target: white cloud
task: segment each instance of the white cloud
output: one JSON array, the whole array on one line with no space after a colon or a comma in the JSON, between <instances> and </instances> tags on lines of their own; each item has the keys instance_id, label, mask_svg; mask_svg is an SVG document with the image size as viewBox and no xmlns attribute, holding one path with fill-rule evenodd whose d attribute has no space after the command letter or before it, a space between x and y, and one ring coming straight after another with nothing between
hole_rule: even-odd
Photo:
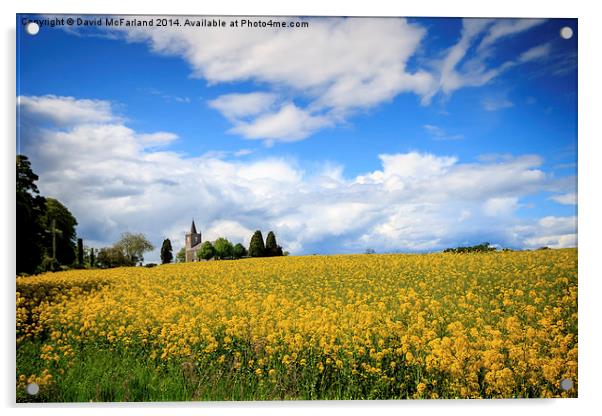
<instances>
[{"instance_id":1,"label":"white cloud","mask_svg":"<svg viewBox=\"0 0 602 416\"><path fill-rule=\"evenodd\" d=\"M220 235L245 243L255 229L274 230L283 247L295 254L330 251L335 252L364 251L367 246L378 250L433 250L467 241L486 239L492 242L520 247L538 245L570 245L576 233L576 221L570 218L548 217L536 221L517 218L513 213L524 196L552 189L560 193L559 184L540 170L541 158L534 155L492 157L473 163L462 163L458 158L415 152L380 155L381 168L349 178L343 177L343 166L327 163L307 171L293 160L280 158L232 159L220 154L186 157L156 145L168 143L176 137L169 133L138 133L111 113L98 112L97 117L75 113L73 119L59 118L54 126L31 117L49 106L61 107L63 100L78 106L80 100L67 97L20 97L21 111L28 122L22 125L22 151L31 158L33 170L40 176L39 187L43 194L58 198L72 211L79 223L78 233L87 243L112 244L123 231L144 232L157 247L166 237L171 239L175 250L180 248L192 216L205 236L212 239ZM156 250L146 260L155 262L159 256ZM101 108L111 108L110 103L98 102Z\"/></svg>"},{"instance_id":2,"label":"white cloud","mask_svg":"<svg viewBox=\"0 0 602 416\"><path fill-rule=\"evenodd\" d=\"M201 232L203 241L215 241L218 237L223 237L231 241L235 244L240 243L247 247L249 247L250 239L255 230L246 227L236 221L230 220L216 220L207 225Z\"/></svg>"},{"instance_id":3,"label":"white cloud","mask_svg":"<svg viewBox=\"0 0 602 416\"><path fill-rule=\"evenodd\" d=\"M237 120L242 118L259 114L269 110L277 99L277 95L271 93L255 92L254 93L240 94L237 93L222 95L213 100L209 101L209 106L219 111L227 118L231 120Z\"/></svg>"},{"instance_id":4,"label":"white cloud","mask_svg":"<svg viewBox=\"0 0 602 416\"><path fill-rule=\"evenodd\" d=\"M269 113L265 113L249 122L237 122L235 127L230 130L231 133L238 134L248 139L255 139L269 141L277 140L289 142L304 139L317 130L333 124L328 118L323 116L314 116L307 111L299 108L294 103L289 103L282 106L279 110Z\"/></svg>"},{"instance_id":5,"label":"white cloud","mask_svg":"<svg viewBox=\"0 0 602 416\"><path fill-rule=\"evenodd\" d=\"M243 19L220 16L227 24L224 29L206 28L186 30L181 27L109 27L111 38L125 38L128 42L145 42L154 53L182 57L190 66L193 77L205 79L209 84L252 82L264 91L225 94L209 101L209 106L219 111L234 125L230 132L249 139L260 139L268 143L301 140L322 129L343 123L359 111L373 108L392 99L402 93L415 93L426 106L436 94L442 93L448 96L460 88L483 86L510 68L549 55L550 44L539 45L521 53L517 58L493 65L488 61L493 57L497 44L508 38L524 32L543 23L544 19L464 19L460 40L447 50L440 60L420 54L420 44L428 34L426 28L401 18L278 18L282 20L302 20L309 23L309 28L284 30L270 27L255 29L229 27L231 21ZM167 101L190 102L189 97L179 97L151 89L151 93L163 96ZM421 56L420 67L409 69L408 62L415 56ZM286 127L282 126L286 119L292 122Z\"/></svg>"},{"instance_id":6,"label":"white cloud","mask_svg":"<svg viewBox=\"0 0 602 416\"><path fill-rule=\"evenodd\" d=\"M518 62L523 63L541 59L548 56L550 52L551 48L550 43L546 43L541 45L536 46L522 53L521 54L518 59Z\"/></svg>"},{"instance_id":7,"label":"white cloud","mask_svg":"<svg viewBox=\"0 0 602 416\"><path fill-rule=\"evenodd\" d=\"M449 96L458 89L468 87L477 87L485 85L505 71L515 66L545 56L549 51L549 45L540 45L524 52L514 60L508 60L502 64L492 65L488 62L494 54L494 46L501 40L507 37L521 33L545 22L543 19L505 19L499 20L475 18L464 18L462 33L458 42L452 46L441 60L434 62L436 82L432 83L432 89L422 97L423 103L428 104L437 93L441 92Z\"/></svg>"},{"instance_id":8,"label":"white cloud","mask_svg":"<svg viewBox=\"0 0 602 416\"><path fill-rule=\"evenodd\" d=\"M158 146L161 145L166 145L172 142L178 138L178 136L172 133L166 132L157 132L150 134L140 134L139 137L140 141L145 145L153 146L154 145Z\"/></svg>"},{"instance_id":9,"label":"white cloud","mask_svg":"<svg viewBox=\"0 0 602 416\"><path fill-rule=\"evenodd\" d=\"M53 95L48 95L44 96L22 96L18 97L18 104L21 111L20 114L37 117L48 120L58 125L73 125L79 123L101 123L113 121L119 119L113 113L111 104L107 101L83 99L78 100L73 97L57 97Z\"/></svg>"},{"instance_id":10,"label":"white cloud","mask_svg":"<svg viewBox=\"0 0 602 416\"><path fill-rule=\"evenodd\" d=\"M503 19L495 22L490 28L487 34L478 46L478 50L483 50L492 45L500 39L518 34L541 24L545 22L545 19Z\"/></svg>"},{"instance_id":11,"label":"white cloud","mask_svg":"<svg viewBox=\"0 0 602 416\"><path fill-rule=\"evenodd\" d=\"M543 246L547 246L551 248L575 247L577 244L577 216L563 217L548 216L540 219L536 225L532 227L531 231L533 236L525 239L525 246L535 248Z\"/></svg>"},{"instance_id":12,"label":"white cloud","mask_svg":"<svg viewBox=\"0 0 602 416\"><path fill-rule=\"evenodd\" d=\"M518 207L518 197L495 197L487 200L484 205L484 211L486 215L495 217L500 216L507 216L513 213Z\"/></svg>"},{"instance_id":13,"label":"white cloud","mask_svg":"<svg viewBox=\"0 0 602 416\"><path fill-rule=\"evenodd\" d=\"M460 140L464 139L464 136L460 134L450 135L442 128L434 125L427 124L422 127L436 140Z\"/></svg>"},{"instance_id":14,"label":"white cloud","mask_svg":"<svg viewBox=\"0 0 602 416\"><path fill-rule=\"evenodd\" d=\"M497 99L493 98L488 98L483 101L483 106L486 111L497 111L501 109L510 108L514 106L514 103L506 98L501 98Z\"/></svg>"},{"instance_id":15,"label":"white cloud","mask_svg":"<svg viewBox=\"0 0 602 416\"><path fill-rule=\"evenodd\" d=\"M237 28L186 30L179 28L120 28L127 41L147 43L155 53L183 57L191 66L194 77L203 78L210 84L251 81L267 87L270 91L223 95L210 101L209 105L219 111L235 125L231 132L250 139L263 139L269 142L278 140L289 141L303 139L318 130L344 121L356 111L371 108L392 99L400 93L409 92L422 96L432 90L433 77L425 70L408 71L406 63L415 53L426 34L425 28L401 18L380 19L368 18L306 18L310 26L306 29L283 30L279 28L245 29ZM309 102L305 108L293 100L300 97ZM234 18L220 18L229 24Z\"/></svg>"},{"instance_id":16,"label":"white cloud","mask_svg":"<svg viewBox=\"0 0 602 416\"><path fill-rule=\"evenodd\" d=\"M439 92L448 96L460 88L483 86L512 67L547 56L550 44L540 45L523 52L515 59L493 65L489 62L499 42L544 23L544 19L464 19L461 37L439 60L420 53L420 45L427 35L426 28L401 18L279 18L279 20L302 20L309 23L309 28L284 30L268 27L257 29L229 27L231 21L243 19L221 16L227 26L221 29L209 28L186 30L181 27L109 27L111 37L146 43L154 53L181 57L190 65L193 77L205 79L208 84L251 82L263 91L225 94L209 101L209 106L223 114L233 125L229 132L250 139L262 140L269 145L277 141L294 141L304 139L318 131L345 122L357 112L373 108L392 99L402 93L414 93L427 105ZM155 91L169 101L186 102L191 100ZM409 69L408 61L420 55L419 67Z\"/></svg>"},{"instance_id":17,"label":"white cloud","mask_svg":"<svg viewBox=\"0 0 602 416\"><path fill-rule=\"evenodd\" d=\"M404 19L340 18L305 19L311 24L308 30L283 30L279 28L246 29L228 28L221 30L208 29L187 31L176 28L157 29L133 28L126 31L128 40L148 42L153 50L160 53L184 57L192 67L196 76L215 83L245 80L283 84L297 89L336 86L351 79L367 80L389 76L381 70L390 65L403 72L406 60L414 53L426 30L416 25L410 24ZM228 22L236 19L221 17Z\"/></svg>"},{"instance_id":18,"label":"white cloud","mask_svg":"<svg viewBox=\"0 0 602 416\"><path fill-rule=\"evenodd\" d=\"M569 205L576 205L577 203L577 196L576 192L569 192L571 193L567 193L558 195L556 195L549 198L560 204Z\"/></svg>"}]
</instances>

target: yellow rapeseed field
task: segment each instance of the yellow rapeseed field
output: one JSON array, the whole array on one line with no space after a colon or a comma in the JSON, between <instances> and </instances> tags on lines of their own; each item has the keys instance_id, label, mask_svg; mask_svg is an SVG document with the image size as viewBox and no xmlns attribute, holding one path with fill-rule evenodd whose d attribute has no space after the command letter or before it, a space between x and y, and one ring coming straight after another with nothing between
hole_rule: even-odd
<instances>
[{"instance_id":1,"label":"yellow rapeseed field","mask_svg":"<svg viewBox=\"0 0 602 416\"><path fill-rule=\"evenodd\" d=\"M178 365L185 372L218 371L231 377L244 374L244 380L281 391L284 398L324 398L320 390L336 384L341 397L330 393L329 398L457 398L508 397L575 397L577 393L577 249L472 254L360 255L285 257L165 265L154 268L135 267L106 270L77 270L17 279L17 350L29 343L38 342L42 372L30 375L17 368L18 389L33 381L43 387L59 383L77 361L82 348L95 348L121 354L135 353L159 368L163 365ZM560 381L570 378L575 386L569 391L561 390Z\"/></svg>"}]
</instances>

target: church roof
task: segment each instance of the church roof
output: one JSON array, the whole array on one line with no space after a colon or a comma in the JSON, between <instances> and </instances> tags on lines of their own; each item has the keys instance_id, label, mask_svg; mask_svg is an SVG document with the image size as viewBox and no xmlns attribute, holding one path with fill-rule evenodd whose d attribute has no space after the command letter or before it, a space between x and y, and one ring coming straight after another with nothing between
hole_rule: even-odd
<instances>
[{"instance_id":1,"label":"church roof","mask_svg":"<svg viewBox=\"0 0 602 416\"><path fill-rule=\"evenodd\" d=\"M193 219L190 231L191 234L197 234L196 226L195 225L194 221Z\"/></svg>"}]
</instances>

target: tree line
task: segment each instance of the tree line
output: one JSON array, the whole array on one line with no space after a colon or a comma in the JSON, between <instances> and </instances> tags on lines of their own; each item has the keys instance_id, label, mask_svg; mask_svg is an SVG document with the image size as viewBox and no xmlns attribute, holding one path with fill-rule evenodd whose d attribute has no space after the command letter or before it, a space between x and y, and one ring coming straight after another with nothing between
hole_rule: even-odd
<instances>
[{"instance_id":1,"label":"tree line","mask_svg":"<svg viewBox=\"0 0 602 416\"><path fill-rule=\"evenodd\" d=\"M75 268L106 268L141 265L144 260L143 253L154 250L154 247L143 234L126 232L122 234L120 239L111 246L98 249L84 246L82 238L77 238L76 229L77 221L68 208L55 198L41 196L36 183L40 178L33 172L29 159L24 155L16 155L16 228L17 232L16 251L16 271L18 275L24 275ZM197 259L201 260L218 259L238 259L244 257L267 257L288 255L277 242L274 232L270 231L264 241L261 231L259 229L252 235L248 249L240 243L234 244L222 236L213 242L205 241L196 253ZM161 263L165 264L173 262L172 246L170 239L165 239L161 247ZM176 256L176 261L185 262L185 247Z\"/></svg>"},{"instance_id":2,"label":"tree line","mask_svg":"<svg viewBox=\"0 0 602 416\"><path fill-rule=\"evenodd\" d=\"M471 246L462 246L454 248L448 248L443 250L444 253L457 253L455 254L472 253L477 252L477 253L497 251L495 247L491 246L489 242L485 242L483 243Z\"/></svg>"},{"instance_id":3,"label":"tree line","mask_svg":"<svg viewBox=\"0 0 602 416\"><path fill-rule=\"evenodd\" d=\"M261 232L259 229L252 235L248 249L244 247L241 243L234 244L225 238L221 237L212 242L208 241L203 242L200 248L195 252L197 260L206 260L239 259L245 257L267 257L288 255L288 252L283 251L282 247L277 244L276 237L272 230L268 234L265 243ZM185 262L186 258L185 248L183 246L175 257L178 262ZM164 245L170 241L165 239ZM162 263L163 261L163 250L162 248ZM169 247L171 250L171 245L169 242Z\"/></svg>"}]
</instances>

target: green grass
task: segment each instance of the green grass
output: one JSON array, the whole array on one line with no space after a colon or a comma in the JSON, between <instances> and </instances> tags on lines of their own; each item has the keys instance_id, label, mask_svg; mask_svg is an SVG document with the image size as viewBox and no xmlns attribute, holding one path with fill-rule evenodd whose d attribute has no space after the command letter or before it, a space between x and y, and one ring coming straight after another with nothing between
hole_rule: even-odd
<instances>
[{"instance_id":1,"label":"green grass","mask_svg":"<svg viewBox=\"0 0 602 416\"><path fill-rule=\"evenodd\" d=\"M76 352L78 359L61 374L56 374L50 386L42 386L36 396L28 395L24 389L17 389L17 402L97 402L202 401L289 400L326 400L404 398L391 396L391 392L376 383L367 382L362 385L346 382L339 377L333 377L326 371L319 375L312 371L293 374L286 378L271 380L267 377L258 377L251 371L228 369L224 365L179 362L161 363L134 352L111 350L90 346ZM17 353L17 367L21 374L41 374L43 362L39 358L41 343L34 341L27 341L18 346Z\"/></svg>"},{"instance_id":2,"label":"green grass","mask_svg":"<svg viewBox=\"0 0 602 416\"><path fill-rule=\"evenodd\" d=\"M194 397L195 389L194 383L187 379L181 370L175 366L168 366L158 369L144 358L133 354L123 355L116 352L90 348L82 350L77 361L61 375L56 375L54 382L50 387L42 387L36 396L31 396L21 389L17 389L17 402L53 402L128 401L174 400L190 400ZM17 366L23 374L40 373L42 369L38 367L41 361L35 357L39 354L39 344L27 342L19 347L17 354Z\"/></svg>"}]
</instances>

